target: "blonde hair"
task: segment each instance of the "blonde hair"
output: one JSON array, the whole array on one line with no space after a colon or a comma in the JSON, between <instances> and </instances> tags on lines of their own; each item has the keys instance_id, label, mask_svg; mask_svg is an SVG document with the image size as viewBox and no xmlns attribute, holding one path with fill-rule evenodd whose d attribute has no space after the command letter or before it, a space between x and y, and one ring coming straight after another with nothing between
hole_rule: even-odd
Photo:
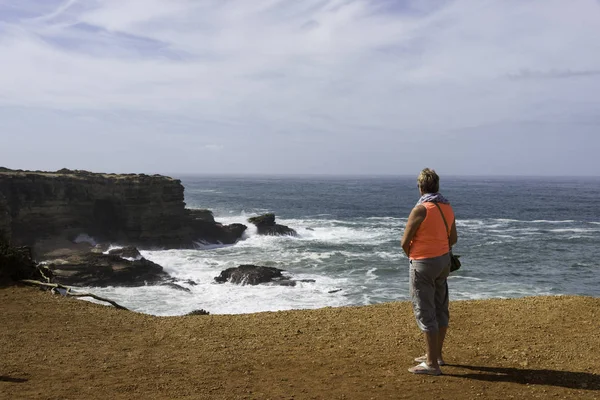
<instances>
[{"instance_id":1,"label":"blonde hair","mask_svg":"<svg viewBox=\"0 0 600 400\"><path fill-rule=\"evenodd\" d=\"M418 184L420 189L425 193L435 193L439 192L439 177L434 169L424 168L420 173L417 179Z\"/></svg>"}]
</instances>

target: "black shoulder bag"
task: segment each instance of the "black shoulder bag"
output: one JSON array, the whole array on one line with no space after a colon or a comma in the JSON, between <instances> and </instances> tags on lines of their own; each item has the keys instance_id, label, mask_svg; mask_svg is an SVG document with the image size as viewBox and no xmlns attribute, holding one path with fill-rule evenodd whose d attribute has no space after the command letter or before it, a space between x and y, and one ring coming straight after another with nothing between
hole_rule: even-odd
<instances>
[{"instance_id":1,"label":"black shoulder bag","mask_svg":"<svg viewBox=\"0 0 600 400\"><path fill-rule=\"evenodd\" d=\"M450 272L456 271L457 270L461 267L461 263L459 259L461 255L454 255L452 252L452 248L450 244L450 230L447 223L444 215L440 207L437 203L433 202L438 209L441 215L444 222L446 229L447 234L448 232L448 240L450 251L451 264L450 268Z\"/></svg>"}]
</instances>

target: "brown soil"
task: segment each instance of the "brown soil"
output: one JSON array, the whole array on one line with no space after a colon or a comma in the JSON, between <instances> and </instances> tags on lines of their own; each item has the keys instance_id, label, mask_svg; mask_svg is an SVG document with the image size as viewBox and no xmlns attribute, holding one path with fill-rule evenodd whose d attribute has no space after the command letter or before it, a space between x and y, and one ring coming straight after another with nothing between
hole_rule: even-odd
<instances>
[{"instance_id":1,"label":"brown soil","mask_svg":"<svg viewBox=\"0 0 600 400\"><path fill-rule=\"evenodd\" d=\"M456 399L564 398L569 399L600 399L600 365L597 354L600 343L600 298L578 297L536 297L521 299L453 302L451 306L452 319L447 342L445 374L439 377L419 376L407 373L414 357L422 354L423 340L413 320L410 305L404 302L367 306L226 316L153 317L54 295L31 288L12 287L0 289L0 399L409 399L413 398Z\"/></svg>"}]
</instances>

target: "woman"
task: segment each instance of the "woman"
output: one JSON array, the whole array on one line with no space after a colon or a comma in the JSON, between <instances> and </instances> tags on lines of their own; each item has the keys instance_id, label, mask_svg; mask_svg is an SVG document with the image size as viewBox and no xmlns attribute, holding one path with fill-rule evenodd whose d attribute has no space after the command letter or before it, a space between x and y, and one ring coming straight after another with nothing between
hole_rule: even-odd
<instances>
[{"instance_id":1,"label":"woman","mask_svg":"<svg viewBox=\"0 0 600 400\"><path fill-rule=\"evenodd\" d=\"M442 356L442 349L449 321L447 277L450 271L450 249L457 241L457 234L453 210L448 201L439 192L439 177L434 170L426 168L419 175L417 181L421 197L409 216L401 242L402 248L409 259L410 267L410 292L417 324L424 333L426 344L426 355L414 359L420 365L410 368L409 372L418 374L441 375L440 365L444 364Z\"/></svg>"}]
</instances>

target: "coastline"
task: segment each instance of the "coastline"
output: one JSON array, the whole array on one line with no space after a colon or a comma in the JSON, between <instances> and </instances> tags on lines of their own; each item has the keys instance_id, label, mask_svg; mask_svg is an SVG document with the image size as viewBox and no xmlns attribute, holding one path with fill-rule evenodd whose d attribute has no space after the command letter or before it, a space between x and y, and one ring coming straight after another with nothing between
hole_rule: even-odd
<instances>
[{"instance_id":1,"label":"coastline","mask_svg":"<svg viewBox=\"0 0 600 400\"><path fill-rule=\"evenodd\" d=\"M423 344L407 301L364 306L227 315L160 317L117 310L113 308L51 294L30 288L13 286L0 289L0 349L0 393L4 398L35 399L83 398L88 399L168 399L263 399L267 398L322 399L419 398L423 396L451 399L550 398L600 399L600 368L593 350L600 347L600 339L597 334L600 298L572 296L456 301L451 303L451 321L445 355L447 363L442 377L415 376L406 372L414 357L422 353Z\"/></svg>"}]
</instances>

